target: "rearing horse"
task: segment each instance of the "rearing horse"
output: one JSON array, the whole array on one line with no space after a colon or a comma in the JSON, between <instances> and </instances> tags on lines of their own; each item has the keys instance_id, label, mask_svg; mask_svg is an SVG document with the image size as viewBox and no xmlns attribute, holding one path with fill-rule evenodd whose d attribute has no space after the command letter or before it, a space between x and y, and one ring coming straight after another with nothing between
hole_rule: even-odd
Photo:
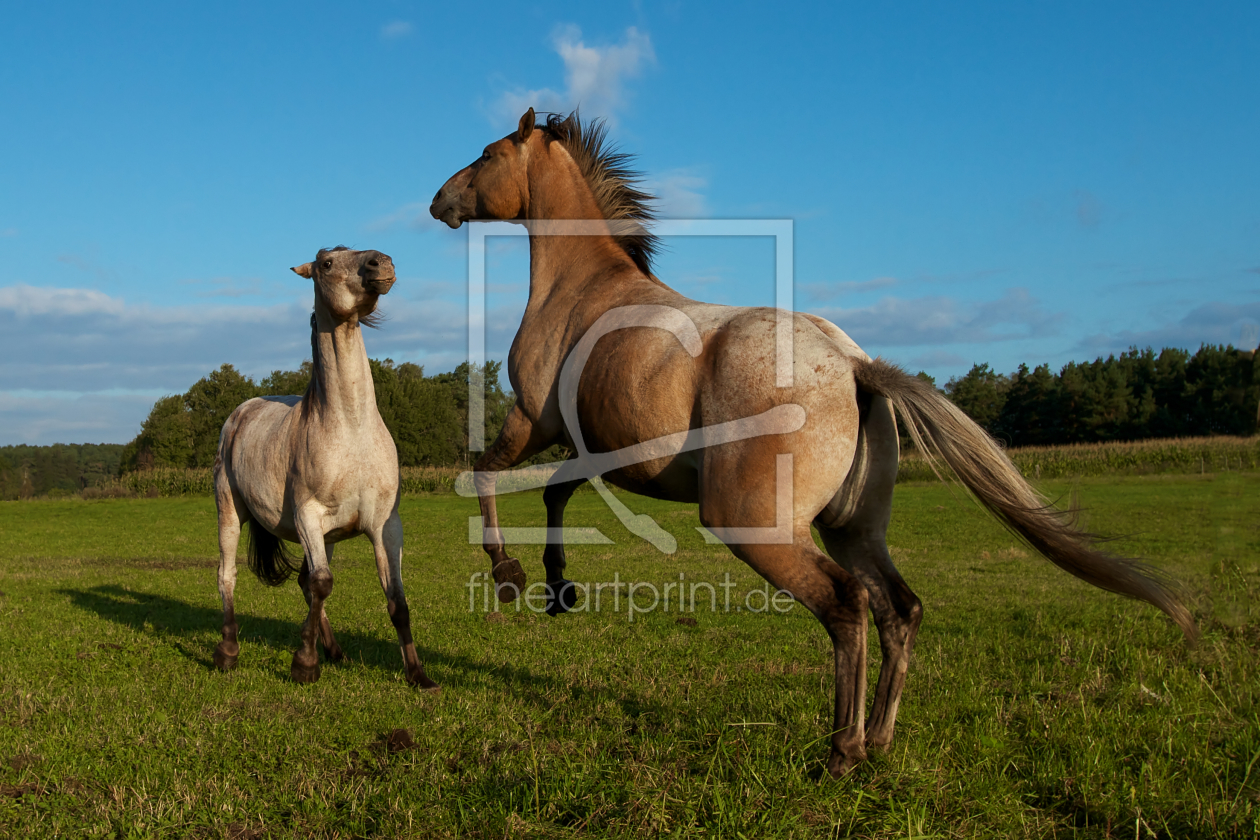
<instances>
[{"instance_id":1,"label":"rearing horse","mask_svg":"<svg viewBox=\"0 0 1260 840\"><path fill-rule=\"evenodd\" d=\"M688 299L653 277L650 264L656 240L639 224L652 218L625 156L607 149L603 125L553 115L540 127L531 108L512 134L487 146L479 159L450 178L433 200L431 214L454 229L470 219L516 221L530 227L530 294L508 361L510 383L518 396L498 438L475 465L485 544L502 600L510 600L524 585L524 572L504 549L493 496L496 474L557 443L574 445L573 417L589 453L612 453L663 439L674 443L641 462L618 464L603 478L636 494L698 504L700 521L773 586L789 592L818 618L832 639L835 659L835 712L828 771L840 778L874 749L888 747L923 606L891 562L885 541L899 456L895 408L920 450L938 456L1001 522L1055 564L1095 586L1149 602L1171 616L1189 637L1196 631L1190 614L1159 577L1143 564L1094 551L1090 539L1027 484L993 439L929 385L881 359L871 360L840 328L816 316L784 313L793 347L790 377L775 368L783 357L776 309L718 306ZM582 478L549 484L544 494L549 537L543 556L554 614L573 604L560 537L565 505ZM867 608L874 614L883 657L870 719L865 721ZM582 365L571 405L561 399L574 389L564 365L580 352ZM760 435L724 432L760 419ZM562 235L565 220L588 220L568 225L588 235ZM816 548L810 524L817 527L828 554Z\"/></svg>"}]
</instances>

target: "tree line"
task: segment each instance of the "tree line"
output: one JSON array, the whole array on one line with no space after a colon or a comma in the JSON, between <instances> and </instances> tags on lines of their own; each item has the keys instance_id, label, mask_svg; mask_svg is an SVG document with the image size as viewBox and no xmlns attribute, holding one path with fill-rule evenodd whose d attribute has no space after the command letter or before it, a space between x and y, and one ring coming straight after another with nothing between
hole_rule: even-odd
<instances>
[{"instance_id":1,"label":"tree line","mask_svg":"<svg viewBox=\"0 0 1260 840\"><path fill-rule=\"evenodd\" d=\"M1070 362L1055 375L1044 363L1030 371L1025 363L1009 375L998 374L986 364L977 364L963 377L950 379L944 389L949 398L988 432L1012 447L1218 435L1255 435L1260 417L1260 353L1205 343L1194 355L1182 349L1137 349L1083 363Z\"/></svg>"},{"instance_id":2,"label":"tree line","mask_svg":"<svg viewBox=\"0 0 1260 840\"><path fill-rule=\"evenodd\" d=\"M1087 362L1066 364L1056 375L1044 363L1031 370L1022 363L1014 373L998 374L987 364L976 364L965 376L950 379L943 390L950 399L989 432L1012 447L1216 435L1251 435L1260 431L1260 353L1204 344L1194 355L1182 349L1136 350ZM312 374L309 360L295 371L274 371L257 383L227 363L201 379L186 392L158 399L131 443L0 447L0 500L54 493L72 493L123 472L160 466L189 468L212 467L223 422L238 405L254 396L304 394ZM466 466L476 459L467 444L469 377L484 382L486 446L495 439L515 397L498 382L502 363L489 361L482 370L463 363L453 371L428 376L420 365L370 359L379 412L396 442L401 466ZM549 451L530 460L547 461L563 458L563 451Z\"/></svg>"},{"instance_id":3,"label":"tree line","mask_svg":"<svg viewBox=\"0 0 1260 840\"><path fill-rule=\"evenodd\" d=\"M392 359L369 359L378 410L395 442L401 466L447 466L469 464L468 408L470 376L482 380L487 434L483 447L495 439L513 400L499 385L500 362L488 361L482 369L462 362L454 371L426 377L422 366L411 363L396 364ZM187 392L158 399L136 438L124 447L119 461L122 472L161 466L195 468L213 466L222 425L235 408L252 397L304 394L310 382L313 367L308 360L296 371L275 371L257 383L226 363L194 384Z\"/></svg>"}]
</instances>

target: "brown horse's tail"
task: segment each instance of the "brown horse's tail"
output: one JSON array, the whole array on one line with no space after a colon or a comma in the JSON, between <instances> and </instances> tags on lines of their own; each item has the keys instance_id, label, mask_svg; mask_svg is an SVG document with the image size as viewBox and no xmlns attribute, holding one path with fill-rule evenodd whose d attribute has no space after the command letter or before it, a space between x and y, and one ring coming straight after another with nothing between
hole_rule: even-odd
<instances>
[{"instance_id":1,"label":"brown horse's tail","mask_svg":"<svg viewBox=\"0 0 1260 840\"><path fill-rule=\"evenodd\" d=\"M290 555L283 540L275 536L255 521L251 521L249 527L249 535L247 551L248 565L261 582L269 586L277 586L284 583L292 573L300 568L298 559Z\"/></svg>"},{"instance_id":2,"label":"brown horse's tail","mask_svg":"<svg viewBox=\"0 0 1260 840\"><path fill-rule=\"evenodd\" d=\"M912 440L928 460L943 459L955 475L1006 527L1059 567L1099 588L1148 602L1162 610L1178 624L1189 640L1199 634L1193 618L1172 589L1170 581L1148 565L1135 560L1111 556L1093 548L1095 538L1075 527L1075 511L1059 511L1026 482L996 441L926 381L911 376L893 364L879 359L855 362L854 373L860 390L888 398L901 416Z\"/></svg>"}]
</instances>

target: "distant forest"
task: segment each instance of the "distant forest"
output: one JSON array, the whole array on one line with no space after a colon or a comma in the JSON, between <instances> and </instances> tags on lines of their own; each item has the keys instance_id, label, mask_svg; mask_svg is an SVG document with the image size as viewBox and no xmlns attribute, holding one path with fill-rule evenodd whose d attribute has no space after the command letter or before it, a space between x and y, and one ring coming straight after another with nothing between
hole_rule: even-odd
<instances>
[{"instance_id":1,"label":"distant forest","mask_svg":"<svg viewBox=\"0 0 1260 840\"><path fill-rule=\"evenodd\" d=\"M943 389L949 398L993 435L1012 447L1176 437L1256 434L1260 417L1260 354L1227 346L1203 345L1194 355L1180 349L1136 350L1086 363L1069 363L1056 374L1046 365L999 375L986 364L976 364L965 376L952 378ZM185 393L157 400L136 438L127 444L28 446L0 447L0 499L72 493L123 472L159 466L198 468L212 466L222 423L237 405L254 396L302 394L310 381L311 365L308 361L295 371L275 371L257 383L227 363L198 381ZM379 410L396 443L402 466L448 466L470 464L467 435L469 364L461 364L455 371L426 377L422 366L370 359ZM496 437L514 398L499 385L500 363L491 361L484 368L487 445ZM534 460L553 460L558 453L548 452Z\"/></svg>"}]
</instances>

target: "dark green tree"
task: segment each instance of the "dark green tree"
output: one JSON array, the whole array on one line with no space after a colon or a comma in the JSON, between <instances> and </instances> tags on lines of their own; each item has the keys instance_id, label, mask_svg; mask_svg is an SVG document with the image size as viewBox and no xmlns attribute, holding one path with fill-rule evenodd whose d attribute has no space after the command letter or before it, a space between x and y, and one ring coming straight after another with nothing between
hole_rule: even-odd
<instances>
[{"instance_id":1,"label":"dark green tree","mask_svg":"<svg viewBox=\"0 0 1260 840\"><path fill-rule=\"evenodd\" d=\"M987 363L976 364L963 378L951 378L944 389L950 400L977 423L992 435L997 429L997 422L1001 416L1010 382L1008 378L991 370Z\"/></svg>"},{"instance_id":2,"label":"dark green tree","mask_svg":"<svg viewBox=\"0 0 1260 840\"><path fill-rule=\"evenodd\" d=\"M192 450L189 467L208 467L213 465L217 451L220 433L225 420L241 403L258 395L258 389L252 380L242 375L231 364L224 364L217 370L195 383L184 396L185 404L191 416Z\"/></svg>"}]
</instances>

